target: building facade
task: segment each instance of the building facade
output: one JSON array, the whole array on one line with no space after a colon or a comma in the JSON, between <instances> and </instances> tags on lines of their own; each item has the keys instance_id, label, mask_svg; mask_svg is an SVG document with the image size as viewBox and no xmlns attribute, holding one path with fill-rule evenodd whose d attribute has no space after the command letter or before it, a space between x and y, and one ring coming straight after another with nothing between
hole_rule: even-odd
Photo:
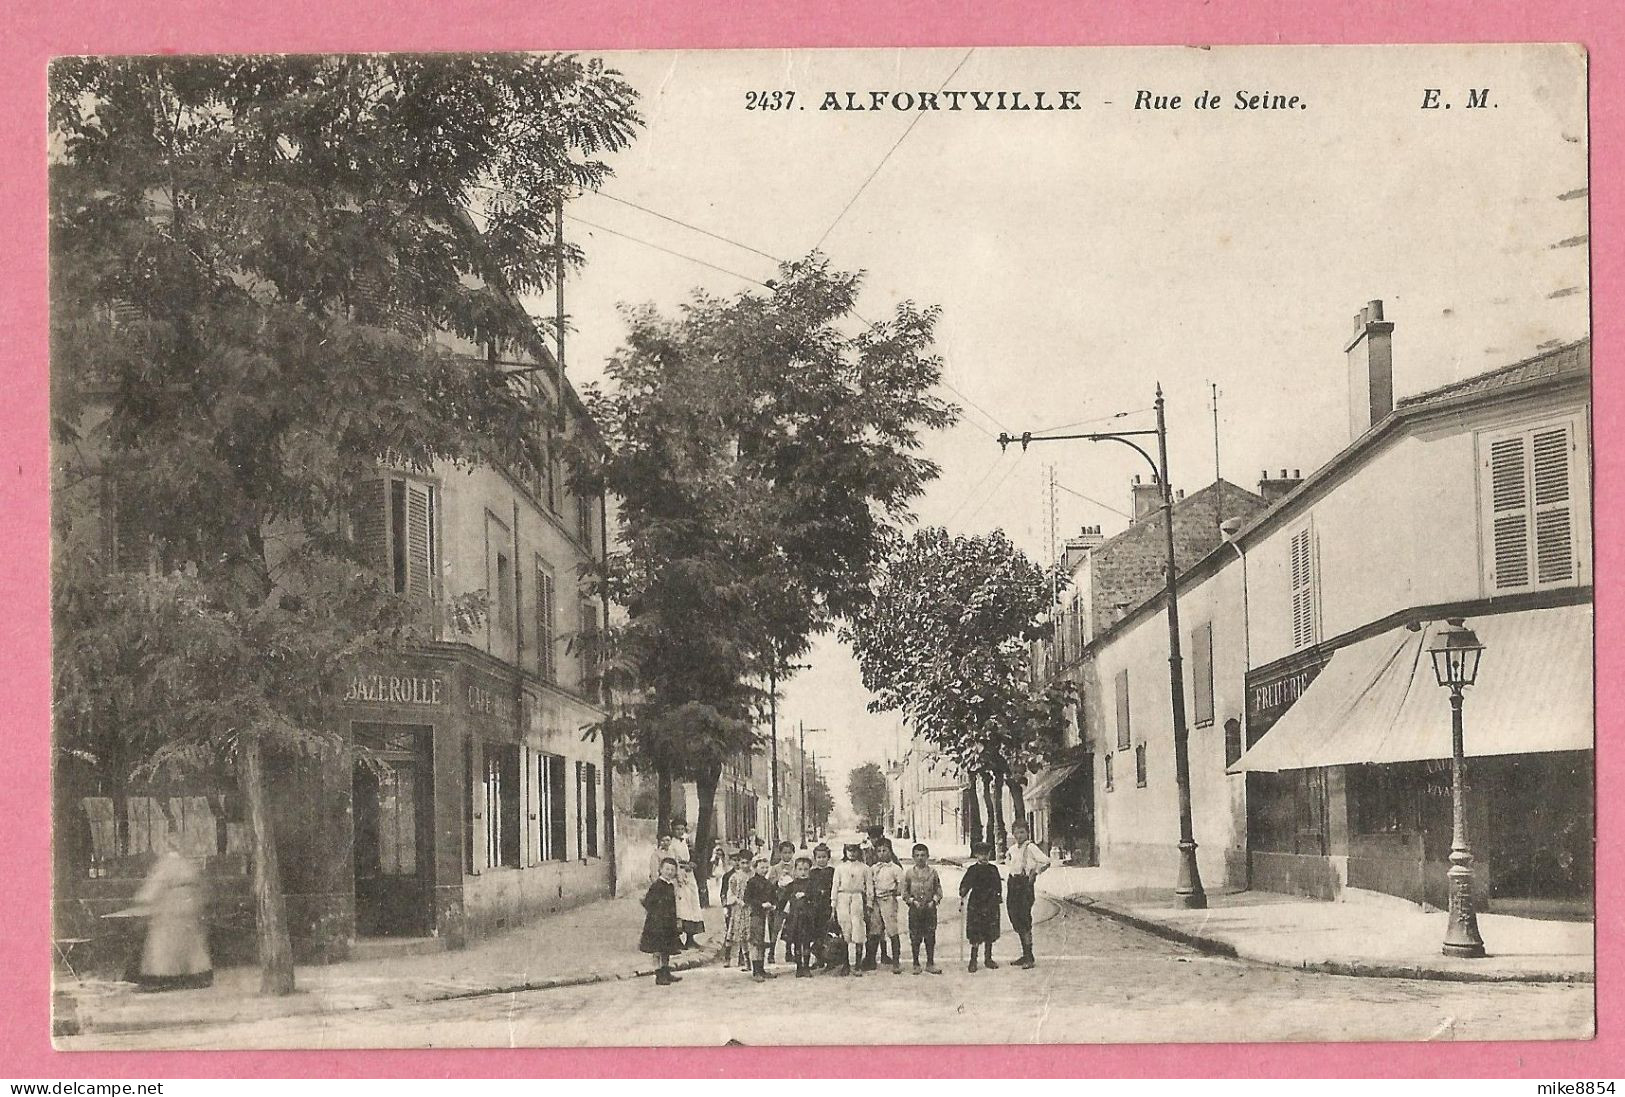
<instances>
[{"instance_id":1,"label":"building facade","mask_svg":"<svg viewBox=\"0 0 1625 1097\"><path fill-rule=\"evenodd\" d=\"M1206 883L1338 898L1369 890L1442 906L1450 838L1450 706L1434 679L1425 646L1441 621L1464 617L1488 648L1465 705L1471 833L1479 870L1475 881L1490 909L1586 907L1592 891L1593 780L1589 341L1582 341L1394 403L1389 325L1375 301L1361 313L1345 352L1351 411L1349 445L1305 479L1265 477L1259 491L1269 508L1225 526L1218 546L1180 570L1180 605L1192 810L1200 867ZM1059 637L1041 657L1041 669L1073 676L1081 694L1074 762L1092 767L1092 836L1100 864L1164 885L1174 877L1178 837L1165 596L1157 592L1100 631L1080 631L1074 658Z\"/></svg>"},{"instance_id":2,"label":"building facade","mask_svg":"<svg viewBox=\"0 0 1625 1097\"><path fill-rule=\"evenodd\" d=\"M369 938L426 938L453 945L610 892L610 800L603 744L583 731L604 717L593 682L601 604L582 584L604 552L606 521L600 498L573 494L557 457L548 473L525 480L493 467L404 470L381 465L345 526L382 581L441 620L433 639L396 655L356 664L335 701L337 756L268 759L270 801L291 939L300 959L339 960ZM248 900L249 850L240 796L228 774L133 785L109 768L74 764L61 767L54 783L59 843L56 898L59 933L99 939L113 924L99 916L126 904L177 819L187 853L205 867L221 959L241 959L254 917ZM538 334L524 346L474 347L442 333L430 336L446 354L476 356L521 371L558 413L540 429L591 449L599 443L592 422ZM82 509L93 517L59 530L62 536L100 538L110 567L146 567L124 527L115 497ZM432 611L461 595L484 593L488 609L478 624L460 628Z\"/></svg>"}]
</instances>

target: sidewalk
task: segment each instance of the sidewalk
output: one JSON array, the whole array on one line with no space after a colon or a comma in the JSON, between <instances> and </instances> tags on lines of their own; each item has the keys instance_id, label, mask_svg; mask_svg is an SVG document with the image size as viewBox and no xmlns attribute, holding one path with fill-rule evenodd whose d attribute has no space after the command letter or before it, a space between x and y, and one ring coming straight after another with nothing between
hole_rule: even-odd
<instances>
[{"instance_id":1,"label":"sidewalk","mask_svg":"<svg viewBox=\"0 0 1625 1097\"><path fill-rule=\"evenodd\" d=\"M1038 891L1208 953L1339 975L1467 981L1595 982L1594 927L1592 922L1563 922L1490 914L1479 914L1478 923L1489 955L1479 960L1444 956L1440 950L1448 915L1442 912L1429 913L1399 900L1328 902L1266 892L1208 893L1208 910L1190 910L1179 906L1171 889L1147 889L1102 869L1059 867L1041 875Z\"/></svg>"},{"instance_id":2,"label":"sidewalk","mask_svg":"<svg viewBox=\"0 0 1625 1097\"><path fill-rule=\"evenodd\" d=\"M98 979L76 980L62 971L55 974L54 1029L59 1036L96 1032L130 1032L231 1023L309 1014L334 1013L625 979L652 974L655 959L635 949L645 914L636 895L594 902L538 920L497 937L477 941L464 950L401 954L329 965L297 967L295 993L282 998L258 995L258 966L218 969L212 988L138 994L132 984ZM674 956L673 970L688 970L717 958L722 910L706 909L707 933L699 938L706 947Z\"/></svg>"}]
</instances>

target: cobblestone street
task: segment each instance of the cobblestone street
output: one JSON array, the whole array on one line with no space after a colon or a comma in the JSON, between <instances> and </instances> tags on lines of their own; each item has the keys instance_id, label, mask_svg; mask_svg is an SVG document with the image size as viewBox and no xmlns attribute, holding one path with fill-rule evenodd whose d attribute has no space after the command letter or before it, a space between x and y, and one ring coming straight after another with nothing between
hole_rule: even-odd
<instances>
[{"instance_id":1,"label":"cobblestone street","mask_svg":"<svg viewBox=\"0 0 1625 1097\"><path fill-rule=\"evenodd\" d=\"M1054 900L1041 898L1037 936L1041 966L1030 972L1008 966L972 975L965 970L951 906L946 910L938 957L944 976L877 973L860 978L796 980L783 964L775 981L758 985L738 971L714 965L687 972L678 986L659 989L645 979L380 1009L148 1033L89 1035L60 1041L63 1048L259 1048L652 1045L936 1043L1078 1043L1294 1040L1464 1040L1582 1038L1592 1034L1592 986L1379 979L1306 973L1208 956ZM1016 942L1007 935L996 948L995 957L1014 958Z\"/></svg>"}]
</instances>

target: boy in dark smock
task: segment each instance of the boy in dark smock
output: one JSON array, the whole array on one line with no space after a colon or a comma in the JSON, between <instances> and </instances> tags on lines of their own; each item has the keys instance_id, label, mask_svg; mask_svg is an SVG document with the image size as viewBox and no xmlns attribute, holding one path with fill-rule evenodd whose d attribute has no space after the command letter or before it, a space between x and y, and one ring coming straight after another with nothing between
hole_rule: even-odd
<instances>
[{"instance_id":1,"label":"boy in dark smock","mask_svg":"<svg viewBox=\"0 0 1625 1097\"><path fill-rule=\"evenodd\" d=\"M1000 967L992 958L992 944L1000 936L1001 878L997 868L988 861L992 852L989 843L977 842L970 847L975 860L965 871L960 884L959 892L966 915L965 923L966 937L970 945L969 971L973 973L978 970L977 947L981 944L985 953L985 966L989 969Z\"/></svg>"},{"instance_id":2,"label":"boy in dark smock","mask_svg":"<svg viewBox=\"0 0 1625 1097\"><path fill-rule=\"evenodd\" d=\"M676 884L678 869L677 860L667 857L658 862L659 875L651 884L642 902L647 913L639 944L640 951L657 957L656 985L666 986L681 980L672 974L669 965L670 956L683 948L677 911Z\"/></svg>"},{"instance_id":3,"label":"boy in dark smock","mask_svg":"<svg viewBox=\"0 0 1625 1097\"><path fill-rule=\"evenodd\" d=\"M753 875L747 880L744 890L744 907L749 917L749 935L752 963L752 977L754 981L761 982L774 977L772 973L766 972L764 962L769 915L777 909L777 890L768 878L769 865L766 857L758 857L753 864Z\"/></svg>"}]
</instances>

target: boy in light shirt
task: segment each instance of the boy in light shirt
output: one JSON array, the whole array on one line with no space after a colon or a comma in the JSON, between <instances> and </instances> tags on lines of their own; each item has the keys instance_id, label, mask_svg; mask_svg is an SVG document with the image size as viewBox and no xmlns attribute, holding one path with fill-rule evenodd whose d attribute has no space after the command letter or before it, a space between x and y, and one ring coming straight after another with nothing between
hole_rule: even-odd
<instances>
[{"instance_id":1,"label":"boy in light shirt","mask_svg":"<svg viewBox=\"0 0 1625 1097\"><path fill-rule=\"evenodd\" d=\"M882 963L886 960L888 942L891 968L894 974L901 974L900 949L899 899L903 873L890 842L883 840L877 847L877 860L872 869L875 889L875 904L879 915L881 930L880 951Z\"/></svg>"}]
</instances>

